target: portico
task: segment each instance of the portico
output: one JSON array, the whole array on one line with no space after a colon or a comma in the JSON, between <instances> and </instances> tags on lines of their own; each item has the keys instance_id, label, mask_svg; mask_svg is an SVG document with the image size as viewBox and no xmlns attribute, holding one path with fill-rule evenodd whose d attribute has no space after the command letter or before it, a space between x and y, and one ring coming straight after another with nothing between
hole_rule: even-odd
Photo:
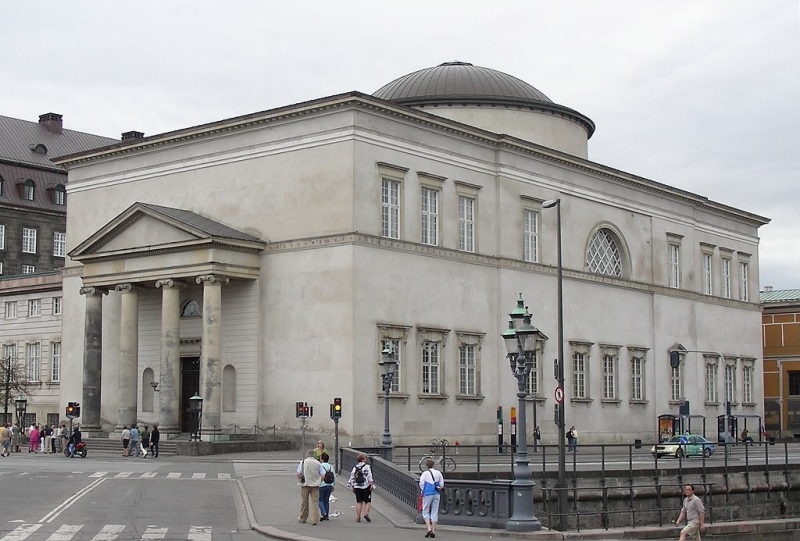
<instances>
[{"instance_id":1,"label":"portico","mask_svg":"<svg viewBox=\"0 0 800 541\"><path fill-rule=\"evenodd\" d=\"M81 294L86 297L84 333L83 392L83 426L87 431L100 430L103 419L112 422L116 429L138 422L143 369L140 357L140 293L161 290L160 345L150 350L160 351L157 421L163 434L181 432L181 338L180 331L181 291L191 284L202 285L202 318L200 343L200 393L204 400L203 423L205 434L221 428L222 402L223 287L232 282L257 281L260 271L259 254L267 243L262 240L191 212L148 204L136 203L78 246L69 256L83 265ZM105 320L113 321L119 330L118 382L116 388L102 390L103 372L102 341ZM101 396L104 392L116 393L116 412L101 412ZM103 312L103 297L112 292L119 296L118 313Z\"/></svg>"}]
</instances>

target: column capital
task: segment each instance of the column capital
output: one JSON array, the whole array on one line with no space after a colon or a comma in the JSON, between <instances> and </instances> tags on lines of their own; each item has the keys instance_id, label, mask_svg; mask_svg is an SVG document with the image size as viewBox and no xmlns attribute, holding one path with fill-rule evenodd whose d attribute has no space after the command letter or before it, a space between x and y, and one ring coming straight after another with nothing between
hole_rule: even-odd
<instances>
[{"instance_id":1,"label":"column capital","mask_svg":"<svg viewBox=\"0 0 800 541\"><path fill-rule=\"evenodd\" d=\"M81 287L79 291L81 295L93 296L98 295L107 295L109 290L95 287Z\"/></svg>"},{"instance_id":2,"label":"column capital","mask_svg":"<svg viewBox=\"0 0 800 541\"><path fill-rule=\"evenodd\" d=\"M229 277L220 275L215 275L201 275L196 278L196 283L201 284L208 285L218 283L221 285L227 284L230 280Z\"/></svg>"},{"instance_id":3,"label":"column capital","mask_svg":"<svg viewBox=\"0 0 800 541\"><path fill-rule=\"evenodd\" d=\"M139 292L142 288L136 284L130 283L123 283L115 286L115 291L119 291L124 293Z\"/></svg>"},{"instance_id":4,"label":"column capital","mask_svg":"<svg viewBox=\"0 0 800 541\"><path fill-rule=\"evenodd\" d=\"M186 286L185 282L169 278L170 279L163 279L155 281L155 287L164 289L173 288L177 289L182 288Z\"/></svg>"}]
</instances>

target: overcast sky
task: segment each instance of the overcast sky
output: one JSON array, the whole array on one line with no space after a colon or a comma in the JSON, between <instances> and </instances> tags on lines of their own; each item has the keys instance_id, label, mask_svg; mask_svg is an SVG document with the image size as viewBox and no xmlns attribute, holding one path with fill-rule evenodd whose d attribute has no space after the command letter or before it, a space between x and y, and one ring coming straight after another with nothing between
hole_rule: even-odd
<instances>
[{"instance_id":1,"label":"overcast sky","mask_svg":"<svg viewBox=\"0 0 800 541\"><path fill-rule=\"evenodd\" d=\"M35 2L3 2L0 8L0 114L34 121L45 111L63 114L66 128L114 137L131 129L153 134L353 90L370 93L399 76L454 59L496 69L527 81L556 102L588 115L598 127L589 145L590 160L700 194L710 199L773 219L760 230L760 284L782 289L800 288L800 10L797 0L605 1L452 1L352 2L202 1L92 1L70 2L43 0Z\"/></svg>"}]
</instances>

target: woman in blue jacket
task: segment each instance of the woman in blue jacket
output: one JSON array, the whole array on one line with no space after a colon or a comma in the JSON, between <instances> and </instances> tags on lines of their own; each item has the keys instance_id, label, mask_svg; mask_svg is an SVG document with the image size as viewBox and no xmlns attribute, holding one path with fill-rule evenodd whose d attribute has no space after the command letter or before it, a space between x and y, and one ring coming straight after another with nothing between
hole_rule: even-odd
<instances>
[{"instance_id":1,"label":"woman in blue jacket","mask_svg":"<svg viewBox=\"0 0 800 541\"><path fill-rule=\"evenodd\" d=\"M431 458L426 461L427 470L421 474L419 482L422 496L422 515L428 528L428 531L425 537L435 538L435 527L438 520L438 511L440 500L440 492L443 488L444 484L442 473L434 468L434 462Z\"/></svg>"}]
</instances>

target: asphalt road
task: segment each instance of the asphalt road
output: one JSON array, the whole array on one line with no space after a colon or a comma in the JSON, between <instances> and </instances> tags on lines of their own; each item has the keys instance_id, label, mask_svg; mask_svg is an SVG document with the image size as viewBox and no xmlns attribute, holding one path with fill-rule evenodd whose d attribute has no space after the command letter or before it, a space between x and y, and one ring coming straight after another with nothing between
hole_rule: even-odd
<instances>
[{"instance_id":1,"label":"asphalt road","mask_svg":"<svg viewBox=\"0 0 800 541\"><path fill-rule=\"evenodd\" d=\"M259 541L264 538L251 530L243 513L234 464L227 461L208 462L180 459L105 458L98 455L69 459L61 455L34 455L23 453L0 459L0 541L105 541L126 540Z\"/></svg>"}]
</instances>

